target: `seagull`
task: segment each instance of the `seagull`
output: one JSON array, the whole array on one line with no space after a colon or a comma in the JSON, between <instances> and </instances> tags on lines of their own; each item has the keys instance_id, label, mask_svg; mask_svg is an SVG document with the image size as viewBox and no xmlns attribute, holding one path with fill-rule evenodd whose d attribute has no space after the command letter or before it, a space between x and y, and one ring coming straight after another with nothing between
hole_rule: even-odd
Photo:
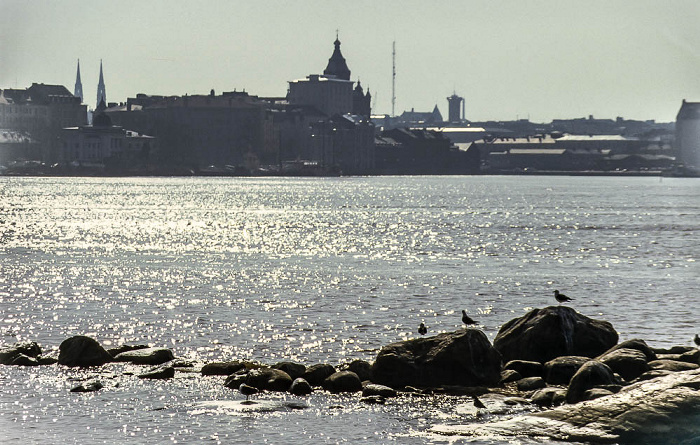
<instances>
[{"instance_id":1,"label":"seagull","mask_svg":"<svg viewBox=\"0 0 700 445\"><path fill-rule=\"evenodd\" d=\"M427 327L423 324L425 323L421 322L419 328L418 327L418 332L419 334L424 335L427 333Z\"/></svg>"},{"instance_id":2,"label":"seagull","mask_svg":"<svg viewBox=\"0 0 700 445\"><path fill-rule=\"evenodd\" d=\"M694 341L696 345L700 346L700 336L697 335L699 334L695 334Z\"/></svg>"},{"instance_id":3,"label":"seagull","mask_svg":"<svg viewBox=\"0 0 700 445\"><path fill-rule=\"evenodd\" d=\"M246 402L248 401L250 396L259 392L258 389L252 386L242 383L239 387L239 392L246 396Z\"/></svg>"},{"instance_id":4,"label":"seagull","mask_svg":"<svg viewBox=\"0 0 700 445\"><path fill-rule=\"evenodd\" d=\"M554 290L554 296L556 300L560 303L563 303L569 301L573 301L573 299L565 295L560 293L558 290Z\"/></svg>"},{"instance_id":5,"label":"seagull","mask_svg":"<svg viewBox=\"0 0 700 445\"><path fill-rule=\"evenodd\" d=\"M465 310L462 310L462 320L464 324L468 326L469 325L478 324L472 318L468 316Z\"/></svg>"},{"instance_id":6,"label":"seagull","mask_svg":"<svg viewBox=\"0 0 700 445\"><path fill-rule=\"evenodd\" d=\"M472 397L474 401L474 406L478 409L482 409L487 407L480 401L480 400L476 395L472 395Z\"/></svg>"}]
</instances>

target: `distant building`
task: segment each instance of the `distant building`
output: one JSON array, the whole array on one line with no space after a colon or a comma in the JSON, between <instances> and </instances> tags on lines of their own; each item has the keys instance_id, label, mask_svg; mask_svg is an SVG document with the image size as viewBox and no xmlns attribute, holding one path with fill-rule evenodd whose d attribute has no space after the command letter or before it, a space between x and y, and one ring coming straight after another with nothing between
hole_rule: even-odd
<instances>
[{"instance_id":1,"label":"distant building","mask_svg":"<svg viewBox=\"0 0 700 445\"><path fill-rule=\"evenodd\" d=\"M76 166L85 166L121 170L145 166L148 162L151 151L154 146L154 138L113 125L109 116L104 113L95 114L92 125L64 128L61 137L62 149L60 153L59 162Z\"/></svg>"},{"instance_id":2,"label":"distant building","mask_svg":"<svg viewBox=\"0 0 700 445\"><path fill-rule=\"evenodd\" d=\"M676 122L676 133L675 144L678 156L678 161L687 167L700 168L700 102L689 102L683 100L682 105L677 115Z\"/></svg>"},{"instance_id":3,"label":"distant building","mask_svg":"<svg viewBox=\"0 0 700 445\"><path fill-rule=\"evenodd\" d=\"M79 58L77 64L77 69L76 80L74 90L74 96L79 97L82 103L84 99L80 72L80 67Z\"/></svg>"},{"instance_id":4,"label":"distant building","mask_svg":"<svg viewBox=\"0 0 700 445\"><path fill-rule=\"evenodd\" d=\"M463 121L464 117L464 98L458 96L454 92L452 96L447 97L448 103L448 110L449 122L454 123L458 123Z\"/></svg>"},{"instance_id":5,"label":"distant building","mask_svg":"<svg viewBox=\"0 0 700 445\"><path fill-rule=\"evenodd\" d=\"M96 108L98 107L101 102L107 103L106 91L105 86L103 74L102 59L100 62L100 69L98 85L97 89Z\"/></svg>"},{"instance_id":6,"label":"distant building","mask_svg":"<svg viewBox=\"0 0 700 445\"><path fill-rule=\"evenodd\" d=\"M325 168L346 174L365 174L371 172L375 164L374 126L366 117L347 114L342 116L337 115L328 119L321 120L311 124L311 144L312 152L310 158L319 162Z\"/></svg>"},{"instance_id":7,"label":"distant building","mask_svg":"<svg viewBox=\"0 0 700 445\"><path fill-rule=\"evenodd\" d=\"M27 133L13 130L0 129L0 166L7 166L14 162L18 161L41 160L41 146L28 135Z\"/></svg>"},{"instance_id":8,"label":"distant building","mask_svg":"<svg viewBox=\"0 0 700 445\"><path fill-rule=\"evenodd\" d=\"M87 124L87 107L81 104L80 98L71 94L65 86L33 83L31 87L23 90L19 89L8 89L0 90L0 128L25 133L34 141L40 145L40 160L47 163L56 162L56 156L59 149L58 140L62 128L72 126Z\"/></svg>"}]
</instances>

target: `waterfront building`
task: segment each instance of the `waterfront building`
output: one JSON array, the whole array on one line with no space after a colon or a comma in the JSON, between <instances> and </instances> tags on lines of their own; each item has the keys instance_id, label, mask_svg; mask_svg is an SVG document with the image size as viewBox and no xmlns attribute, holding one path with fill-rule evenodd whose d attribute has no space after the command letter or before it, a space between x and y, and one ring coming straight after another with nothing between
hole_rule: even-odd
<instances>
[{"instance_id":1,"label":"waterfront building","mask_svg":"<svg viewBox=\"0 0 700 445\"><path fill-rule=\"evenodd\" d=\"M102 59L100 62L100 68L99 79L97 89L96 109L101 102L107 103L106 92L103 74Z\"/></svg>"},{"instance_id":2,"label":"waterfront building","mask_svg":"<svg viewBox=\"0 0 700 445\"><path fill-rule=\"evenodd\" d=\"M456 95L454 92L451 96L447 97L448 105L448 116L449 122L454 123L461 123L464 119L464 98Z\"/></svg>"},{"instance_id":3,"label":"waterfront building","mask_svg":"<svg viewBox=\"0 0 700 445\"><path fill-rule=\"evenodd\" d=\"M77 69L76 80L74 90L74 96L79 97L82 103L84 99L80 72L80 67L79 58L77 64Z\"/></svg>"},{"instance_id":4,"label":"waterfront building","mask_svg":"<svg viewBox=\"0 0 700 445\"><path fill-rule=\"evenodd\" d=\"M684 99L676 119L676 129L675 146L677 153L679 163L687 167L696 168L700 168L700 102L689 102Z\"/></svg>"}]
</instances>

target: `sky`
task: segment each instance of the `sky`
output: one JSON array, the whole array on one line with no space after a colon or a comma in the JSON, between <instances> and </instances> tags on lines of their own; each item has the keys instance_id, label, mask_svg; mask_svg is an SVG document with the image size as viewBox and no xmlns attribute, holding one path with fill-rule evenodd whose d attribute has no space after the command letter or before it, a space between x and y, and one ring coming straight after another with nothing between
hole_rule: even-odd
<instances>
[{"instance_id":1,"label":"sky","mask_svg":"<svg viewBox=\"0 0 700 445\"><path fill-rule=\"evenodd\" d=\"M446 118L448 96L454 92L465 98L465 117L472 121L526 119L544 123L556 118L589 117L674 121L683 99L700 102L700 0L512 0L388 1L230 0L190 1L168 0L72 0L52 1L0 0L0 88L28 88L32 83L63 84L72 92L79 58L85 103L95 106L99 68L102 59L108 102L123 102L139 93L158 95L206 94L237 90L260 96L285 96L288 81L322 73L332 53L337 31L353 79L373 93L372 113L392 113L392 42L396 47L396 115L405 110L431 111L436 104Z\"/></svg>"}]
</instances>

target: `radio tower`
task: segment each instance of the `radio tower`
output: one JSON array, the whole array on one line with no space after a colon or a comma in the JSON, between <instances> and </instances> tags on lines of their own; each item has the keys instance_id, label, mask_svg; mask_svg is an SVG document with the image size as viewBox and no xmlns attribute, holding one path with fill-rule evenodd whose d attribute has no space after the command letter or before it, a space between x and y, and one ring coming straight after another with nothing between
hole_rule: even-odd
<instances>
[{"instance_id":1,"label":"radio tower","mask_svg":"<svg viewBox=\"0 0 700 445\"><path fill-rule=\"evenodd\" d=\"M392 99L391 104L392 102L392 111L391 116L394 117L395 115L395 103L396 99L395 92L396 67L395 60L396 53L395 48L395 40L392 45Z\"/></svg>"}]
</instances>

